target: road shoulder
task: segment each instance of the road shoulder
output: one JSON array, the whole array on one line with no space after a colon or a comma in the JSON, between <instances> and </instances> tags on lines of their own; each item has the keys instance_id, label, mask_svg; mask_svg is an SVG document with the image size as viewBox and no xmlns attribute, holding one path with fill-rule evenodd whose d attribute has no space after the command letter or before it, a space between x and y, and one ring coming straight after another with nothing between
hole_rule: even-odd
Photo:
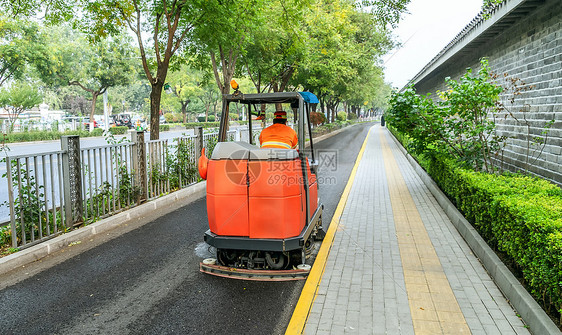
<instances>
[{"instance_id":1,"label":"road shoulder","mask_svg":"<svg viewBox=\"0 0 562 335\"><path fill-rule=\"evenodd\" d=\"M94 244L84 249L87 243L81 244L86 241L92 240L97 236L109 236L116 237L126 232L137 228L163 215L197 200L205 195L206 186L206 182L201 182L138 206L67 233L58 236L52 239L7 256L0 259L0 276L21 268L23 268L37 261L41 261L46 257L65 249L73 248L86 250L98 244ZM3 279L1 287L5 287L5 282ZM105 237L104 241L109 240Z\"/></svg>"}]
</instances>

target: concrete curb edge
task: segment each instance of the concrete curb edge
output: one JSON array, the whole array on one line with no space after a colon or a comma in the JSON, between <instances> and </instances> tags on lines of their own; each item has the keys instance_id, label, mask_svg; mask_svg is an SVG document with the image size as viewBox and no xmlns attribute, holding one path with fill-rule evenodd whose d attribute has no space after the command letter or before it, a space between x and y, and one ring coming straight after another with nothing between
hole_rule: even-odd
<instances>
[{"instance_id":1,"label":"concrete curb edge","mask_svg":"<svg viewBox=\"0 0 562 335\"><path fill-rule=\"evenodd\" d=\"M474 253L480 260L495 282L514 308L519 314L525 323L529 326L529 330L534 334L562 334L559 329L546 313L487 244L475 229L464 217L441 190L429 175L405 149L389 130L389 133L399 148L404 154L418 175L430 191L458 231Z\"/></svg>"},{"instance_id":2,"label":"concrete curb edge","mask_svg":"<svg viewBox=\"0 0 562 335\"><path fill-rule=\"evenodd\" d=\"M72 243L86 239L94 235L104 233L121 225L144 216L157 210L165 207L177 201L185 201L184 205L192 202L204 195L206 188L206 182L204 181L153 200L106 218L91 224L61 235L23 250L4 257L0 258L0 274L6 273L21 266L24 266L38 260L67 246Z\"/></svg>"}]
</instances>

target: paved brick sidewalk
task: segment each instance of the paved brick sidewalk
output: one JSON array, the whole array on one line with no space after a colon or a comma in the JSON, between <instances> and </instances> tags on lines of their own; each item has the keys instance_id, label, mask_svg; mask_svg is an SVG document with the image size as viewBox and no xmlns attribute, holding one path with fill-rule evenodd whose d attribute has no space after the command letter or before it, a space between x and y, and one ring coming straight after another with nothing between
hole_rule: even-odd
<instances>
[{"instance_id":1,"label":"paved brick sidewalk","mask_svg":"<svg viewBox=\"0 0 562 335\"><path fill-rule=\"evenodd\" d=\"M405 157L395 145L386 130L378 125L372 129L333 243L316 297L306 323L305 334L520 334L530 334L523 324L410 165Z\"/></svg>"}]
</instances>

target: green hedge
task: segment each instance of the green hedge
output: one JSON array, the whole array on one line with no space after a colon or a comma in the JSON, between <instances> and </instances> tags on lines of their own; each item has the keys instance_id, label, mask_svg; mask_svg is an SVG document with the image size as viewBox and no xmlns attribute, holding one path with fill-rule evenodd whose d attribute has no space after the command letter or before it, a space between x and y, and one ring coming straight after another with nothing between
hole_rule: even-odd
<instances>
[{"instance_id":1,"label":"green hedge","mask_svg":"<svg viewBox=\"0 0 562 335\"><path fill-rule=\"evenodd\" d=\"M126 134L129 129L127 126L117 126L115 127L111 127L109 128L109 132L114 135L119 135Z\"/></svg>"},{"instance_id":2,"label":"green hedge","mask_svg":"<svg viewBox=\"0 0 562 335\"><path fill-rule=\"evenodd\" d=\"M492 247L506 254L510 262L517 265L522 274L528 288L536 299L542 302L546 309L552 311L553 306L557 312L562 310L562 192L560 188L546 181L521 175L492 175L470 171L456 167L456 164L441 157L433 157L429 166L429 173L447 195L453 199L457 207L476 228Z\"/></svg>"},{"instance_id":3,"label":"green hedge","mask_svg":"<svg viewBox=\"0 0 562 335\"><path fill-rule=\"evenodd\" d=\"M354 123L354 122L347 120L345 121L338 121L330 123L326 123L320 126L315 127L312 131L313 131L313 135L318 136L329 133L336 130L343 128L350 125Z\"/></svg>"},{"instance_id":4,"label":"green hedge","mask_svg":"<svg viewBox=\"0 0 562 335\"><path fill-rule=\"evenodd\" d=\"M191 122L189 123L185 123L184 125L186 129L189 129L199 127L208 128L219 127L221 123L217 122Z\"/></svg>"},{"instance_id":5,"label":"green hedge","mask_svg":"<svg viewBox=\"0 0 562 335\"><path fill-rule=\"evenodd\" d=\"M102 136L103 132L102 128L96 128L90 133L89 131L85 130L67 131L63 132L57 131L40 131L18 132L10 133L5 136L5 143L13 143L34 141L53 140L59 140L61 136L66 135L78 135L81 137Z\"/></svg>"},{"instance_id":6,"label":"green hedge","mask_svg":"<svg viewBox=\"0 0 562 335\"><path fill-rule=\"evenodd\" d=\"M525 286L535 298L548 312L562 313L562 189L546 180L517 174L494 175L463 169L456 162L436 154L429 157L416 157L443 191L474 226L491 247L505 255L507 262L520 272ZM402 142L407 145L407 138L400 135Z\"/></svg>"},{"instance_id":7,"label":"green hedge","mask_svg":"<svg viewBox=\"0 0 562 335\"><path fill-rule=\"evenodd\" d=\"M63 132L57 131L38 131L20 132L16 132L9 134L5 135L5 143L31 142L32 141L59 140L61 136L68 135L78 135L81 137L86 137L103 136L103 128L96 128L91 132L85 130L67 131ZM124 126L114 127L109 128L109 132L115 135L127 134L128 127Z\"/></svg>"},{"instance_id":8,"label":"green hedge","mask_svg":"<svg viewBox=\"0 0 562 335\"><path fill-rule=\"evenodd\" d=\"M216 119L214 115L208 115L207 118L207 122L213 122L217 121L214 119ZM205 116L199 116L198 115L197 120L202 123L203 122L205 122Z\"/></svg>"},{"instance_id":9,"label":"green hedge","mask_svg":"<svg viewBox=\"0 0 562 335\"><path fill-rule=\"evenodd\" d=\"M342 111L340 112L338 112L336 116L337 121L343 121L347 120L347 116L348 116L346 112Z\"/></svg>"},{"instance_id":10,"label":"green hedge","mask_svg":"<svg viewBox=\"0 0 562 335\"><path fill-rule=\"evenodd\" d=\"M91 131L89 136L102 136L103 134L103 129L99 128L96 128Z\"/></svg>"},{"instance_id":11,"label":"green hedge","mask_svg":"<svg viewBox=\"0 0 562 335\"><path fill-rule=\"evenodd\" d=\"M159 130L162 131L169 131L170 129L170 125L166 124L160 124L159 126Z\"/></svg>"}]
</instances>

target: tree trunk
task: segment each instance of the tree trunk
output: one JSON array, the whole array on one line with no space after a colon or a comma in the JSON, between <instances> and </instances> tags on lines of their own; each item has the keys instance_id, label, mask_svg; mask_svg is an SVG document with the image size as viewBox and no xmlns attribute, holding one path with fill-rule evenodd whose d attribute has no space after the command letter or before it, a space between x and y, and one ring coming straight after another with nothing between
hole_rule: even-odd
<instances>
[{"instance_id":1,"label":"tree trunk","mask_svg":"<svg viewBox=\"0 0 562 335\"><path fill-rule=\"evenodd\" d=\"M225 54L221 46L219 46L219 52L221 67L220 71L216 61L216 56L214 52L210 52L213 71L217 85L222 94L230 94L230 82L233 78L236 62L238 56L233 50L229 50L228 55ZM222 72L222 80L221 82L219 71Z\"/></svg>"},{"instance_id":2,"label":"tree trunk","mask_svg":"<svg viewBox=\"0 0 562 335\"><path fill-rule=\"evenodd\" d=\"M15 123L19 117L19 116L23 111L23 109L17 108L13 108L12 106L12 113L9 112L9 110L8 108L9 131L7 132L11 133L13 132L15 125Z\"/></svg>"},{"instance_id":3,"label":"tree trunk","mask_svg":"<svg viewBox=\"0 0 562 335\"><path fill-rule=\"evenodd\" d=\"M150 139L155 140L159 139L159 130L160 110L160 106L162 90L164 85L163 81L159 80L152 84L152 88L150 96L151 103L150 106L151 110L150 117Z\"/></svg>"},{"instance_id":4,"label":"tree trunk","mask_svg":"<svg viewBox=\"0 0 562 335\"><path fill-rule=\"evenodd\" d=\"M320 112L326 115L326 123L330 123L329 114L326 114L325 111L324 99L322 98L319 99L320 105Z\"/></svg>"},{"instance_id":5,"label":"tree trunk","mask_svg":"<svg viewBox=\"0 0 562 335\"><path fill-rule=\"evenodd\" d=\"M90 123L93 123L95 119L94 120L95 107L98 95L99 95L99 92L92 92L92 103L90 113L90 118L89 116Z\"/></svg>"},{"instance_id":6,"label":"tree trunk","mask_svg":"<svg viewBox=\"0 0 562 335\"><path fill-rule=\"evenodd\" d=\"M181 110L183 117L183 123L186 123L187 117L187 106L188 102L182 102L181 104L182 108Z\"/></svg>"},{"instance_id":7,"label":"tree trunk","mask_svg":"<svg viewBox=\"0 0 562 335\"><path fill-rule=\"evenodd\" d=\"M213 104L213 113L215 117L215 121L216 123L218 119L217 110L217 100L215 100ZM228 118L228 115L225 116Z\"/></svg>"},{"instance_id":8,"label":"tree trunk","mask_svg":"<svg viewBox=\"0 0 562 335\"><path fill-rule=\"evenodd\" d=\"M281 91L277 82L274 82L272 86L272 90L274 93L278 92L282 92ZM275 103L275 111L278 112L283 111L283 108L281 103Z\"/></svg>"},{"instance_id":9,"label":"tree trunk","mask_svg":"<svg viewBox=\"0 0 562 335\"><path fill-rule=\"evenodd\" d=\"M95 127L94 128L95 117L94 119L95 108L98 95L99 97L100 92L99 91L96 91L92 92L92 104L90 112L89 123L90 121L89 130L91 132L93 131Z\"/></svg>"},{"instance_id":10,"label":"tree trunk","mask_svg":"<svg viewBox=\"0 0 562 335\"><path fill-rule=\"evenodd\" d=\"M276 92L282 92L286 91L288 83L292 76L294 72L295 68L292 65L285 69L284 69L280 75L281 79L279 85L276 81L273 86L273 91ZM276 108L276 111L283 111L283 108L281 103L277 103L275 104Z\"/></svg>"},{"instance_id":11,"label":"tree trunk","mask_svg":"<svg viewBox=\"0 0 562 335\"><path fill-rule=\"evenodd\" d=\"M205 122L208 122L208 117L210 106L210 102L208 102L207 104L206 102L205 118Z\"/></svg>"}]
</instances>

